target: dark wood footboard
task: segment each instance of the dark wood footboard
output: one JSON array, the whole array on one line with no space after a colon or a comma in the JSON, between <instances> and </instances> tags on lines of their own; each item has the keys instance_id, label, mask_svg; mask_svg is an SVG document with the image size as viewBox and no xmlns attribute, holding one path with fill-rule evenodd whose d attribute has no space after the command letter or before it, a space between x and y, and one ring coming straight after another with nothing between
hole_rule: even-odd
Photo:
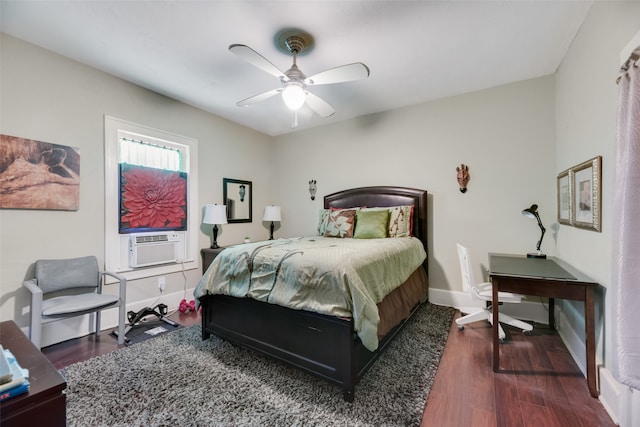
<instances>
[{"instance_id":1,"label":"dark wood footboard","mask_svg":"<svg viewBox=\"0 0 640 427\"><path fill-rule=\"evenodd\" d=\"M354 399L355 386L406 321L397 326L380 341L379 348L374 352L367 350L354 332L352 319L345 319L263 303L247 298L237 298L221 295L206 295L200 299L203 308L202 315L202 338L207 339L212 334L265 355L289 364L306 372L334 383L343 388L343 398L351 403Z\"/></svg>"},{"instance_id":2,"label":"dark wood footboard","mask_svg":"<svg viewBox=\"0 0 640 427\"><path fill-rule=\"evenodd\" d=\"M354 337L352 319L342 319L314 313L290 309L245 298L236 298L219 295L208 295L200 299L203 306L202 319L203 339L213 334L271 357L293 365L297 368L335 383L343 387L346 400L352 401L356 377L356 357L359 338Z\"/></svg>"}]
</instances>

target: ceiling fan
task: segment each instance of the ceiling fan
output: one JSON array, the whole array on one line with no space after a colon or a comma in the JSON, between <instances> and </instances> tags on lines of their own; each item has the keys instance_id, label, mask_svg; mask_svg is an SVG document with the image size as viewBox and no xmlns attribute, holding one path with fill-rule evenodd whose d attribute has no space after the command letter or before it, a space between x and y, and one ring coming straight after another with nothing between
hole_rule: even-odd
<instances>
[{"instance_id":1,"label":"ceiling fan","mask_svg":"<svg viewBox=\"0 0 640 427\"><path fill-rule=\"evenodd\" d=\"M249 63L280 79L281 87L273 89L237 102L238 106L245 107L267 99L278 94L282 94L283 99L288 108L294 111L294 120L293 127L297 126L297 112L305 103L316 113L322 117L329 117L335 113L335 109L323 99L309 91L308 88L313 86L346 82L367 78L370 74L369 69L365 64L358 62L332 68L308 77L297 67L297 56L309 52L313 46L313 39L309 34L299 30L282 30L276 37L276 43L279 49L293 55L293 64L287 71L283 72L261 55L246 45L240 44L233 44L228 47L230 51Z\"/></svg>"}]
</instances>

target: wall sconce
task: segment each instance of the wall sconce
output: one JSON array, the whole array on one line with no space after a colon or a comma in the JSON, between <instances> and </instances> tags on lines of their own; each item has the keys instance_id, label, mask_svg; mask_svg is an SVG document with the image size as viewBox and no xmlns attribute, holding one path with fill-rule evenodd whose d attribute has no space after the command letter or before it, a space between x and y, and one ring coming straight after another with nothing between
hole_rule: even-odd
<instances>
[{"instance_id":1,"label":"wall sconce","mask_svg":"<svg viewBox=\"0 0 640 427\"><path fill-rule=\"evenodd\" d=\"M244 184L241 184L239 187L239 191L240 201L243 202L245 197L246 192L246 188Z\"/></svg>"},{"instance_id":2,"label":"wall sconce","mask_svg":"<svg viewBox=\"0 0 640 427\"><path fill-rule=\"evenodd\" d=\"M213 224L213 244L211 245L211 249L215 249L219 248L218 243L217 245L218 224L227 224L226 206L216 204L212 205L208 203L205 207L205 211L203 221L203 223L208 224Z\"/></svg>"},{"instance_id":3,"label":"wall sconce","mask_svg":"<svg viewBox=\"0 0 640 427\"><path fill-rule=\"evenodd\" d=\"M311 198L311 200L315 200L315 197L317 188L316 184L316 180L310 180L309 183L309 191Z\"/></svg>"},{"instance_id":4,"label":"wall sconce","mask_svg":"<svg viewBox=\"0 0 640 427\"><path fill-rule=\"evenodd\" d=\"M270 228L270 236L269 240L273 240L273 236L274 228L275 227L274 222L281 222L281 209L279 206L275 206L265 206L264 212L263 221L271 221Z\"/></svg>"},{"instance_id":5,"label":"wall sconce","mask_svg":"<svg viewBox=\"0 0 640 427\"><path fill-rule=\"evenodd\" d=\"M522 211L522 214L526 217L536 219L539 226L541 230L541 236L537 244L537 253L528 253L526 258L545 258L546 260L546 255L541 253L541 244L546 230L541 221L539 215L537 211L539 205L533 204L530 207Z\"/></svg>"}]
</instances>

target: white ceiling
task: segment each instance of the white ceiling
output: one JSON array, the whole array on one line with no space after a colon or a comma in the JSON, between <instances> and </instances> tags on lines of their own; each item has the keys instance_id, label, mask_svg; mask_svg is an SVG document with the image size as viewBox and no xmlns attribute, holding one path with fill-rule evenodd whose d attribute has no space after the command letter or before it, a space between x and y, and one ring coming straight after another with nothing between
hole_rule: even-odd
<instances>
[{"instance_id":1,"label":"white ceiling","mask_svg":"<svg viewBox=\"0 0 640 427\"><path fill-rule=\"evenodd\" d=\"M314 86L311 90L336 108L336 114L322 119L305 107L300 111L298 130L554 73L593 3L585 0L437 1L214 1L210 0L120 1L66 1L0 0L1 31L170 97L270 135L291 132L292 115L278 96L248 107L236 107L237 101L280 86L276 78L249 64L227 50L230 44L239 43L250 46L282 70L288 69L293 59L277 49L274 38L281 29L295 27L308 31L316 39L312 52L298 57L298 66L308 76L346 63L363 62L372 70L369 79L332 85Z\"/></svg>"}]
</instances>

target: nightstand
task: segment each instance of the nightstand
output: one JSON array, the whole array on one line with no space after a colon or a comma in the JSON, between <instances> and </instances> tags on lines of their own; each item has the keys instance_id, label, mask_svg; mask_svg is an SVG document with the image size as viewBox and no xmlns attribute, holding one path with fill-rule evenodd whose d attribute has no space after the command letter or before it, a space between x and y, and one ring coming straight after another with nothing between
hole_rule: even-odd
<instances>
[{"instance_id":1,"label":"nightstand","mask_svg":"<svg viewBox=\"0 0 640 427\"><path fill-rule=\"evenodd\" d=\"M225 249L224 247L220 247L215 249L211 248L205 248L201 249L202 263L202 270L204 274L217 255Z\"/></svg>"}]
</instances>

